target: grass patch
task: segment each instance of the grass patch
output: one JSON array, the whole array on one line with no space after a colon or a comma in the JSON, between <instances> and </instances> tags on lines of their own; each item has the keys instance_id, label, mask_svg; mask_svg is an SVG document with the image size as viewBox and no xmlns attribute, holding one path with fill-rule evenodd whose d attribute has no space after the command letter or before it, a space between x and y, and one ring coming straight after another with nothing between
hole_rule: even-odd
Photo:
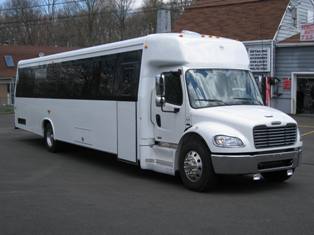
<instances>
[{"instance_id":1,"label":"grass patch","mask_svg":"<svg viewBox=\"0 0 314 235\"><path fill-rule=\"evenodd\" d=\"M10 105L3 105L5 106L0 106L0 114L10 114L14 113L14 107Z\"/></svg>"}]
</instances>

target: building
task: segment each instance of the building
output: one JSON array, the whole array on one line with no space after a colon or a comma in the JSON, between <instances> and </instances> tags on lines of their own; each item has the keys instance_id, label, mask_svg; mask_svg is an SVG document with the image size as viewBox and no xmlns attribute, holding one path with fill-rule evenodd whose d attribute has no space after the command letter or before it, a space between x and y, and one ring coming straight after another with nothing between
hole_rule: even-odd
<instances>
[{"instance_id":1,"label":"building","mask_svg":"<svg viewBox=\"0 0 314 235\"><path fill-rule=\"evenodd\" d=\"M14 85L16 73L16 69L18 61L20 60L32 58L40 56L62 52L71 50L71 48L53 47L24 46L0 45L0 105L9 105L13 104L14 89Z\"/></svg>"},{"instance_id":2,"label":"building","mask_svg":"<svg viewBox=\"0 0 314 235\"><path fill-rule=\"evenodd\" d=\"M175 24L174 31L179 32L183 30L190 30L204 34L227 37L242 41L246 45L250 58L251 64L250 66L256 80L262 85L264 80L271 84L271 98L270 105L283 111L289 113L314 113L314 0L226 0L222 1L212 0L197 0L188 8L184 12Z\"/></svg>"}]
</instances>

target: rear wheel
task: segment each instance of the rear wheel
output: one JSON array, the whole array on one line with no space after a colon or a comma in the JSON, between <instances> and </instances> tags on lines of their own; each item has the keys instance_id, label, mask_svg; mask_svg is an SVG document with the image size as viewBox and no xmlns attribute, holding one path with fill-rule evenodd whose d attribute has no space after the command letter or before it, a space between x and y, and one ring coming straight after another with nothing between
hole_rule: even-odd
<instances>
[{"instance_id":1,"label":"rear wheel","mask_svg":"<svg viewBox=\"0 0 314 235\"><path fill-rule=\"evenodd\" d=\"M282 171L272 172L268 172L262 173L262 175L267 181L276 182L283 182L289 179L292 175L288 175L286 170Z\"/></svg>"},{"instance_id":2,"label":"rear wheel","mask_svg":"<svg viewBox=\"0 0 314 235\"><path fill-rule=\"evenodd\" d=\"M46 123L44 130L44 141L47 148L50 152L57 152L59 147L59 144L57 140L55 140L55 138L54 134L53 129L50 123Z\"/></svg>"},{"instance_id":3,"label":"rear wheel","mask_svg":"<svg viewBox=\"0 0 314 235\"><path fill-rule=\"evenodd\" d=\"M203 141L198 138L184 142L182 147L179 162L179 166L180 176L183 183L186 187L192 190L201 192L202 191L206 191L212 189L216 186L217 182L217 177L214 172L212 165L211 159L210 152L207 146Z\"/></svg>"}]
</instances>

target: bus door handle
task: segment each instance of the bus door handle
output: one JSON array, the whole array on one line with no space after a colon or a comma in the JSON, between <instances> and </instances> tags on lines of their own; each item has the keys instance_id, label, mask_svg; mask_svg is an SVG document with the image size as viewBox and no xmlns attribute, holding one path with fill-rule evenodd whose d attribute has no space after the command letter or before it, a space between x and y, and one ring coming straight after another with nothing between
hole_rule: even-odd
<instances>
[{"instance_id":1,"label":"bus door handle","mask_svg":"<svg viewBox=\"0 0 314 235\"><path fill-rule=\"evenodd\" d=\"M156 117L156 122L159 128L160 126L161 128L161 118L159 114L157 114Z\"/></svg>"}]
</instances>

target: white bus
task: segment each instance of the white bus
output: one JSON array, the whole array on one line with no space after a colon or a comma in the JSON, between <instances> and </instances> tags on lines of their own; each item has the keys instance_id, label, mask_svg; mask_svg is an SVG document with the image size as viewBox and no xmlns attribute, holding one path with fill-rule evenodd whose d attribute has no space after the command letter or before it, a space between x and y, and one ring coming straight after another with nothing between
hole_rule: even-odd
<instances>
[{"instance_id":1,"label":"white bus","mask_svg":"<svg viewBox=\"0 0 314 235\"><path fill-rule=\"evenodd\" d=\"M217 174L251 174L256 180L263 177L268 180L284 181L290 177L301 160L302 144L297 124L291 117L277 110L264 106L259 91L249 70L249 58L244 45L240 42L228 39L183 32L179 34L159 34L47 56L18 62L15 104L15 126L43 136L47 147L51 151L56 151L61 141L115 154L118 159L138 165L142 168L172 175L179 174L185 186L190 189L200 191L213 188L217 182Z\"/></svg>"}]
</instances>

